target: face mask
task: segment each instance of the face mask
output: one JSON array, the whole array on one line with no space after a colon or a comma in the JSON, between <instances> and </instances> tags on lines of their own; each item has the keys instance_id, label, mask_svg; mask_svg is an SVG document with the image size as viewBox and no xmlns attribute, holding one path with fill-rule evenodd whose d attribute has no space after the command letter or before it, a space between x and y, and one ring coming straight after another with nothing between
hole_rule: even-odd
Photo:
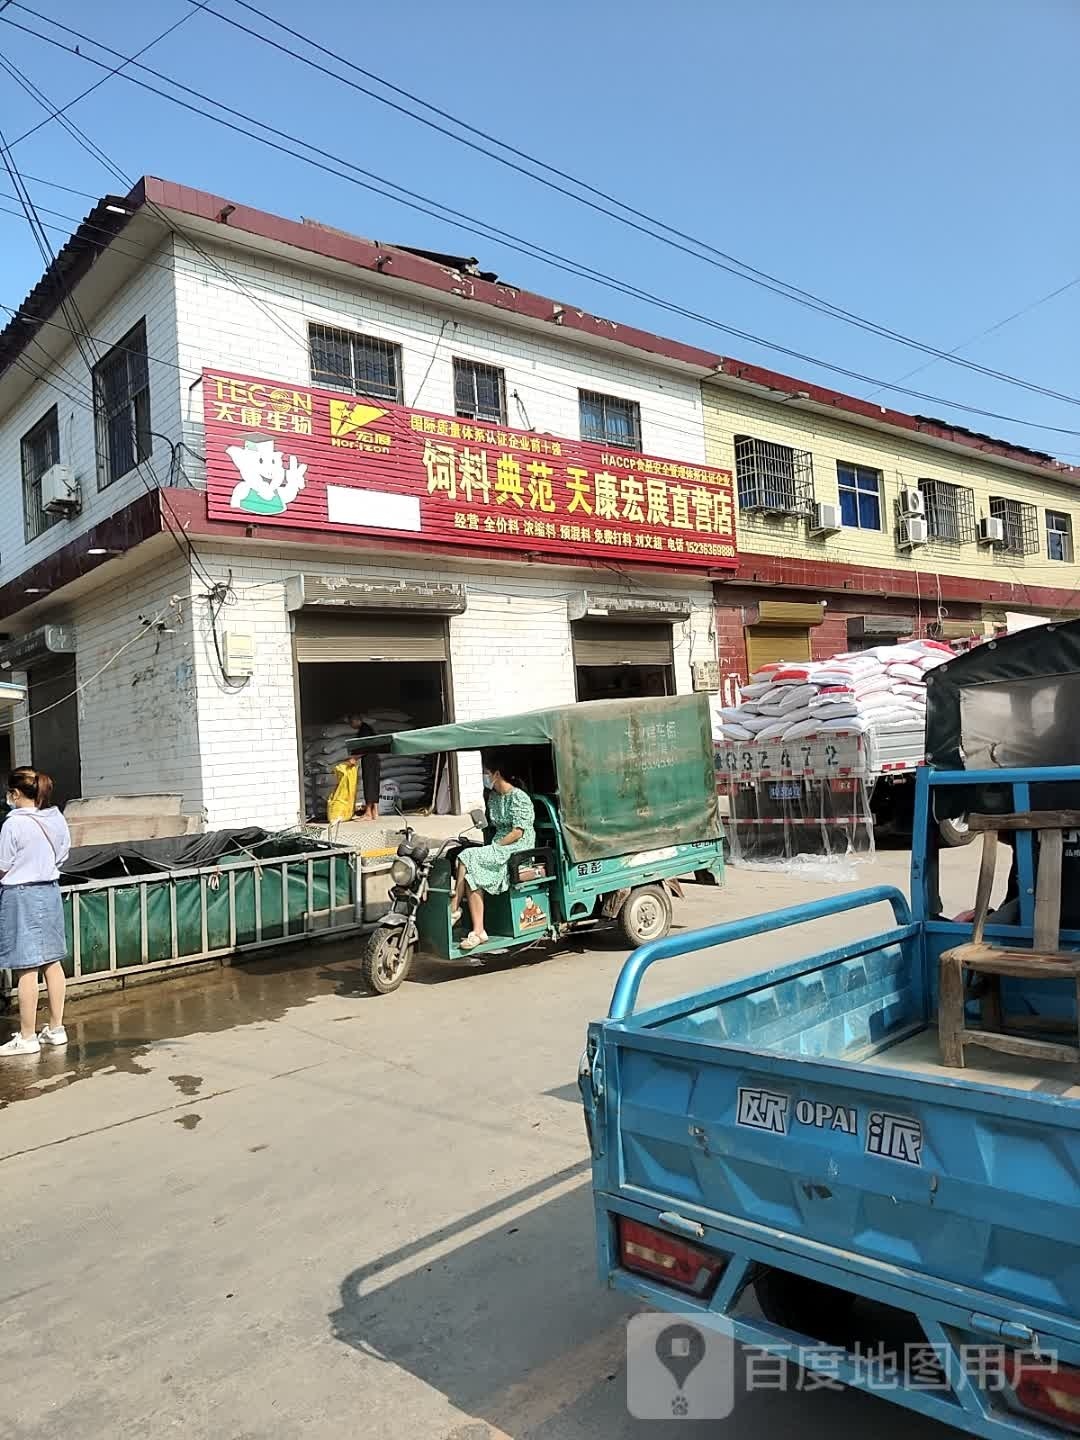
<instances>
[{"instance_id":1,"label":"face mask","mask_svg":"<svg viewBox=\"0 0 1080 1440\"><path fill-rule=\"evenodd\" d=\"M493 777L490 772L483 772L483 785L486 790L491 790L493 787Z\"/></svg>"}]
</instances>

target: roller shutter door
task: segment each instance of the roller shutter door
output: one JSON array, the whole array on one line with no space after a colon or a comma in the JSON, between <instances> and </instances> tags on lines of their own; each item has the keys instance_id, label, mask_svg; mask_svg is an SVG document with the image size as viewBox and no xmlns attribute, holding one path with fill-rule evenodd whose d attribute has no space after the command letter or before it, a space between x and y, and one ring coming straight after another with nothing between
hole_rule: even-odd
<instances>
[{"instance_id":1,"label":"roller shutter door","mask_svg":"<svg viewBox=\"0 0 1080 1440\"><path fill-rule=\"evenodd\" d=\"M577 666L659 665L672 666L674 661L671 624L591 621L578 621L573 624L574 661Z\"/></svg>"},{"instance_id":2,"label":"roller shutter door","mask_svg":"<svg viewBox=\"0 0 1080 1440\"><path fill-rule=\"evenodd\" d=\"M430 661L445 662L448 658L447 622L443 616L408 616L392 614L356 615L324 614L318 611L298 611L293 619L297 661L301 664L326 663L350 663L372 661Z\"/></svg>"},{"instance_id":3,"label":"roller shutter door","mask_svg":"<svg viewBox=\"0 0 1080 1440\"><path fill-rule=\"evenodd\" d=\"M751 674L766 664L787 661L802 661L811 659L810 629L806 626L787 626L772 624L760 624L746 628L746 643L748 668Z\"/></svg>"}]
</instances>

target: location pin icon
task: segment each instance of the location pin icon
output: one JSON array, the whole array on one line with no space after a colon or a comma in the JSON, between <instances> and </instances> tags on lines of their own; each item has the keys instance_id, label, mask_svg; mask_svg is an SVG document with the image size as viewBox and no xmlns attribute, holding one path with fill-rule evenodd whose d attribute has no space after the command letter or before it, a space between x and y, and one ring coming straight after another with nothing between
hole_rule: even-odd
<instances>
[{"instance_id":1,"label":"location pin icon","mask_svg":"<svg viewBox=\"0 0 1080 1440\"><path fill-rule=\"evenodd\" d=\"M672 1376L678 1390L682 1391L689 1376L704 1357L706 1348L704 1339L699 1330L690 1324L678 1323L666 1327L658 1335L655 1346L657 1356L660 1362Z\"/></svg>"}]
</instances>

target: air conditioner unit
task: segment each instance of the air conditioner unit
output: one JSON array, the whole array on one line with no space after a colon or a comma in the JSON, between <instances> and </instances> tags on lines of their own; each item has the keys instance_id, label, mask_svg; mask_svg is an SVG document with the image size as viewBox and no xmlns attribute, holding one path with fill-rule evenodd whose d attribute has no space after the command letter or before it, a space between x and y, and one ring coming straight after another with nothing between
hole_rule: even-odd
<instances>
[{"instance_id":1,"label":"air conditioner unit","mask_svg":"<svg viewBox=\"0 0 1080 1440\"><path fill-rule=\"evenodd\" d=\"M55 463L42 474L40 483L42 508L48 515L73 515L81 509L80 487L70 466Z\"/></svg>"},{"instance_id":2,"label":"air conditioner unit","mask_svg":"<svg viewBox=\"0 0 1080 1440\"><path fill-rule=\"evenodd\" d=\"M921 490L914 488L903 488L899 493L899 507L902 517L920 517L925 515L925 498Z\"/></svg>"},{"instance_id":3,"label":"air conditioner unit","mask_svg":"<svg viewBox=\"0 0 1080 1440\"><path fill-rule=\"evenodd\" d=\"M918 517L908 517L901 520L899 528L898 544L901 549L909 549L926 544L928 539L928 527L925 519Z\"/></svg>"},{"instance_id":4,"label":"air conditioner unit","mask_svg":"<svg viewBox=\"0 0 1080 1440\"><path fill-rule=\"evenodd\" d=\"M814 534L831 533L841 529L841 513L839 505L829 502L817 502L814 506L811 516L810 533Z\"/></svg>"},{"instance_id":5,"label":"air conditioner unit","mask_svg":"<svg viewBox=\"0 0 1080 1440\"><path fill-rule=\"evenodd\" d=\"M983 545L1000 545L1004 543L1004 522L1000 517L982 517L978 524L978 542Z\"/></svg>"}]
</instances>

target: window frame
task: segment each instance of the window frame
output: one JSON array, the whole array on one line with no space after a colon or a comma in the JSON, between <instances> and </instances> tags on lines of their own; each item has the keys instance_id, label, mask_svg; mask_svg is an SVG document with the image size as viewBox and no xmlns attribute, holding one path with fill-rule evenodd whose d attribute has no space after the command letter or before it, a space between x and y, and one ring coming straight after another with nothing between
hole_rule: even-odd
<instances>
[{"instance_id":1,"label":"window frame","mask_svg":"<svg viewBox=\"0 0 1080 1440\"><path fill-rule=\"evenodd\" d=\"M600 392L579 388L579 426L581 441L636 453L642 453L640 406L638 402ZM631 437L629 441L614 437L607 427L607 408L624 409L630 423ZM604 433L601 437L587 432L585 406L599 404Z\"/></svg>"},{"instance_id":2,"label":"window frame","mask_svg":"<svg viewBox=\"0 0 1080 1440\"><path fill-rule=\"evenodd\" d=\"M1039 554L1043 548L1039 532L1037 506L1008 496L990 495L989 500L989 513L991 517L1001 519L1003 523L1003 542L1001 548L1002 553L1018 558Z\"/></svg>"},{"instance_id":3,"label":"window frame","mask_svg":"<svg viewBox=\"0 0 1080 1440\"><path fill-rule=\"evenodd\" d=\"M872 533L880 533L884 530L883 473L877 468L837 459L836 463L838 494L840 498L841 519L843 528L850 528ZM862 524L860 500L864 497L869 497L872 492L876 500L877 521L875 525ZM846 492L855 497L855 523L849 524L843 517L843 497ZM873 478L873 488L859 488L858 481L863 476ZM855 484L845 486L842 477L844 471L851 471Z\"/></svg>"},{"instance_id":4,"label":"window frame","mask_svg":"<svg viewBox=\"0 0 1080 1440\"><path fill-rule=\"evenodd\" d=\"M145 316L143 317L95 364L91 372L94 414L98 488L102 491L122 479L151 457L153 447L151 393ZM131 427L130 463L120 469L112 436L112 424L125 410L129 412ZM109 405L106 377L123 365L126 395L121 403Z\"/></svg>"},{"instance_id":5,"label":"window frame","mask_svg":"<svg viewBox=\"0 0 1080 1440\"><path fill-rule=\"evenodd\" d=\"M308 355L312 386L396 404L404 404L402 349L401 344L362 331L311 321L308 326ZM314 344L317 333L349 346L350 371L347 380L340 371L317 368ZM367 347L392 363L393 384L381 385L369 375L358 380L357 352Z\"/></svg>"},{"instance_id":6,"label":"window frame","mask_svg":"<svg viewBox=\"0 0 1080 1440\"><path fill-rule=\"evenodd\" d=\"M800 516L812 513L815 497L815 489L812 451L798 450L792 446L741 433L733 436L736 489L740 511L763 511L767 514Z\"/></svg>"},{"instance_id":7,"label":"window frame","mask_svg":"<svg viewBox=\"0 0 1080 1440\"><path fill-rule=\"evenodd\" d=\"M1054 563L1073 563L1072 521L1068 512L1045 509L1044 516L1046 535L1047 558ZM1062 541L1062 555L1053 555L1050 540L1051 535L1060 536ZM1062 529L1051 528L1051 517L1063 522Z\"/></svg>"},{"instance_id":8,"label":"window frame","mask_svg":"<svg viewBox=\"0 0 1080 1440\"><path fill-rule=\"evenodd\" d=\"M452 361L454 396L454 413L459 418L506 427L507 420L505 370L501 367L463 357L453 356ZM478 385L482 371L495 381L498 397L498 413L494 415L482 413ZM464 379L471 383L473 403L463 405L459 390L459 384Z\"/></svg>"},{"instance_id":9,"label":"window frame","mask_svg":"<svg viewBox=\"0 0 1080 1440\"><path fill-rule=\"evenodd\" d=\"M928 538L936 543L960 546L977 542L974 489L934 477L919 477L917 487L923 495ZM940 521L944 515L954 522L949 534L942 530Z\"/></svg>"},{"instance_id":10,"label":"window frame","mask_svg":"<svg viewBox=\"0 0 1080 1440\"><path fill-rule=\"evenodd\" d=\"M60 463L60 443L58 406L53 404L20 439L20 461L23 495L24 523L24 536L27 543L36 539L59 521L63 517L45 512L41 500L41 477L52 465ZM28 451L42 433L47 432L55 436L51 457L32 477L28 464Z\"/></svg>"}]
</instances>

